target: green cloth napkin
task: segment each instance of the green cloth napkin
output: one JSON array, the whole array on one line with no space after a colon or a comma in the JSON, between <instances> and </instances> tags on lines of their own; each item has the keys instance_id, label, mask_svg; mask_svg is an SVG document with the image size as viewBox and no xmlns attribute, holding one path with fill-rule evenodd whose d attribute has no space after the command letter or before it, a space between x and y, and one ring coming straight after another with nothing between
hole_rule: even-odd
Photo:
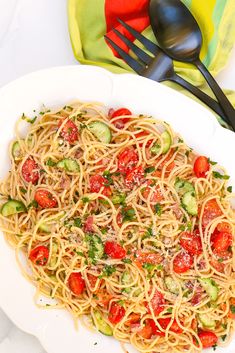
<instances>
[{"instance_id":1,"label":"green cloth napkin","mask_svg":"<svg viewBox=\"0 0 235 353\"><path fill-rule=\"evenodd\" d=\"M117 22L117 17L124 20L151 40L156 42L154 35L149 25L148 10L149 0L68 0L68 13L70 37L75 57L81 63L101 66L115 73L133 72L131 68L120 58L107 43L104 38L104 34L106 34L120 45L123 45L115 34L113 33L112 28L117 28L126 35L125 29ZM200 57L203 62L214 76L225 66L235 41L235 0L182 0L193 14L198 22L203 34L203 44ZM177 73L193 84L198 86L207 93L213 96L200 73L194 66L187 64L176 62L174 64ZM197 100L195 97L174 83L166 82L165 84L172 87ZM226 93L233 104L235 105L235 92L226 91ZM219 121L226 126L218 116L217 117ZM124 44L123 49L127 50ZM139 42L136 43L141 46Z\"/></svg>"}]
</instances>

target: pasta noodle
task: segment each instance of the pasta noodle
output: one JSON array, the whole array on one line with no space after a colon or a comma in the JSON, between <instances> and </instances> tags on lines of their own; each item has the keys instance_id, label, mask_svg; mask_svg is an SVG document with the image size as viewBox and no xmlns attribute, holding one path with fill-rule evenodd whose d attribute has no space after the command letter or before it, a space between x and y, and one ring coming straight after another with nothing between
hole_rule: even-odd
<instances>
[{"instance_id":1,"label":"pasta noodle","mask_svg":"<svg viewBox=\"0 0 235 353\"><path fill-rule=\"evenodd\" d=\"M205 157L197 155L167 123L145 115L134 115L128 109L110 110L98 103L75 102L58 110L41 112L35 121L23 116L16 125L16 139L10 146L11 170L0 184L0 225L6 239L15 249L18 262L24 274L36 287L35 302L46 308L64 308L70 312L75 320L82 316L85 325L114 337L123 343L131 343L139 352L198 352L207 347L227 344L230 340L234 329L235 307L235 272L234 231L235 219L231 201L233 195L227 183L228 177L224 169ZM20 136L19 127L23 117L31 124L26 137ZM45 305L39 302L41 294L53 300Z\"/></svg>"}]
</instances>

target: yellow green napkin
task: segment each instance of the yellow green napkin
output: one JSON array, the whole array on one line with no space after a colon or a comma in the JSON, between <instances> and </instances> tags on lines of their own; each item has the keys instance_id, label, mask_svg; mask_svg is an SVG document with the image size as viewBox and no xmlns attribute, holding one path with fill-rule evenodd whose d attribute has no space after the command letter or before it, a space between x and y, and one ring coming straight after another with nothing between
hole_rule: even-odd
<instances>
[{"instance_id":1,"label":"yellow green napkin","mask_svg":"<svg viewBox=\"0 0 235 353\"><path fill-rule=\"evenodd\" d=\"M104 39L104 33L117 42L117 38L111 29L115 27L124 32L123 28L117 23L117 18L120 18L127 22L151 40L156 42L154 35L149 25L148 12L148 8L149 0L68 0L68 13L70 37L75 57L81 63L101 66L113 72L118 73L132 72L132 70L110 47ZM225 66L235 41L235 0L182 0L194 15L198 22L203 34L203 45L200 57L203 62L214 76ZM199 86L209 94L213 95L205 83L204 79L195 67L191 65L175 62L175 68L177 73L195 85ZM173 87L194 98L192 95L181 88L177 84L167 82L166 84ZM235 104L235 92L226 92L231 102Z\"/></svg>"}]
</instances>

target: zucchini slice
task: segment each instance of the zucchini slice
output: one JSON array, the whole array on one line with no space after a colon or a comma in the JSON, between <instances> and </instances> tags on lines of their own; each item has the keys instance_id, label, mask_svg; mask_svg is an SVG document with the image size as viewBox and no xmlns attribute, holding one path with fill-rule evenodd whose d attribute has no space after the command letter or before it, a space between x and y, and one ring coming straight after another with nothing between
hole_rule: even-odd
<instances>
[{"instance_id":1,"label":"zucchini slice","mask_svg":"<svg viewBox=\"0 0 235 353\"><path fill-rule=\"evenodd\" d=\"M76 160L68 158L65 158L57 163L57 167L66 171L71 172L78 173L80 170L78 163L77 164Z\"/></svg>"},{"instance_id":2,"label":"zucchini slice","mask_svg":"<svg viewBox=\"0 0 235 353\"><path fill-rule=\"evenodd\" d=\"M182 205L183 207L188 213L189 214L194 216L198 214L198 207L196 198L192 192L190 191L189 191L185 193L182 198Z\"/></svg>"},{"instance_id":3,"label":"zucchini slice","mask_svg":"<svg viewBox=\"0 0 235 353\"><path fill-rule=\"evenodd\" d=\"M107 143L107 144L110 143L112 136L110 128L105 123L98 121L94 121L88 125L88 129L95 135L100 142Z\"/></svg>"},{"instance_id":4,"label":"zucchini slice","mask_svg":"<svg viewBox=\"0 0 235 353\"><path fill-rule=\"evenodd\" d=\"M207 314L199 314L198 317L203 326L209 328L215 328L216 324L216 321L213 319Z\"/></svg>"},{"instance_id":5,"label":"zucchini slice","mask_svg":"<svg viewBox=\"0 0 235 353\"><path fill-rule=\"evenodd\" d=\"M178 295L179 293L179 289L176 283L173 279L172 277L168 276L165 279L165 284L168 290L172 293Z\"/></svg>"},{"instance_id":6,"label":"zucchini slice","mask_svg":"<svg viewBox=\"0 0 235 353\"><path fill-rule=\"evenodd\" d=\"M161 135L163 142L162 154L166 154L169 150L172 143L172 139L171 136L168 131L164 131ZM151 148L151 152L154 154L158 154L160 150L161 145L156 144Z\"/></svg>"},{"instance_id":7,"label":"zucchini slice","mask_svg":"<svg viewBox=\"0 0 235 353\"><path fill-rule=\"evenodd\" d=\"M216 301L218 297L218 291L219 293L218 285L210 278L203 278L205 279L200 279L199 281L209 296L212 301Z\"/></svg>"},{"instance_id":8,"label":"zucchini slice","mask_svg":"<svg viewBox=\"0 0 235 353\"><path fill-rule=\"evenodd\" d=\"M27 210L24 204L20 201L12 199L12 200L7 201L5 204L4 203L1 209L1 214L5 217L18 213L26 212Z\"/></svg>"},{"instance_id":9,"label":"zucchini slice","mask_svg":"<svg viewBox=\"0 0 235 353\"><path fill-rule=\"evenodd\" d=\"M113 335L113 331L111 326L104 320L101 314L98 310L96 310L94 311L95 325L98 330L98 331L107 336L111 336Z\"/></svg>"},{"instance_id":10,"label":"zucchini slice","mask_svg":"<svg viewBox=\"0 0 235 353\"><path fill-rule=\"evenodd\" d=\"M174 185L175 189L180 196L184 195L186 192L190 192L194 193L195 191L195 189L193 185L189 182L185 180L178 178L177 178Z\"/></svg>"}]
</instances>

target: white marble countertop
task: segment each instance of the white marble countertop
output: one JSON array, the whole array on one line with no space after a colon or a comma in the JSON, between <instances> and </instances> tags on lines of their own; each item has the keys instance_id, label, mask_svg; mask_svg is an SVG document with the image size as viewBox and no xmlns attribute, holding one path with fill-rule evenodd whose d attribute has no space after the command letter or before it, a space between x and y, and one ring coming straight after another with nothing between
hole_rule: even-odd
<instances>
[{"instance_id":1,"label":"white marble countertop","mask_svg":"<svg viewBox=\"0 0 235 353\"><path fill-rule=\"evenodd\" d=\"M0 87L12 80L20 76L33 71L53 66L77 64L71 49L67 25L66 0L0 0ZM19 330L7 317L0 309L0 353L45 353L37 339ZM227 67L218 75L218 80L221 85L226 88L235 89L235 46Z\"/></svg>"}]
</instances>

